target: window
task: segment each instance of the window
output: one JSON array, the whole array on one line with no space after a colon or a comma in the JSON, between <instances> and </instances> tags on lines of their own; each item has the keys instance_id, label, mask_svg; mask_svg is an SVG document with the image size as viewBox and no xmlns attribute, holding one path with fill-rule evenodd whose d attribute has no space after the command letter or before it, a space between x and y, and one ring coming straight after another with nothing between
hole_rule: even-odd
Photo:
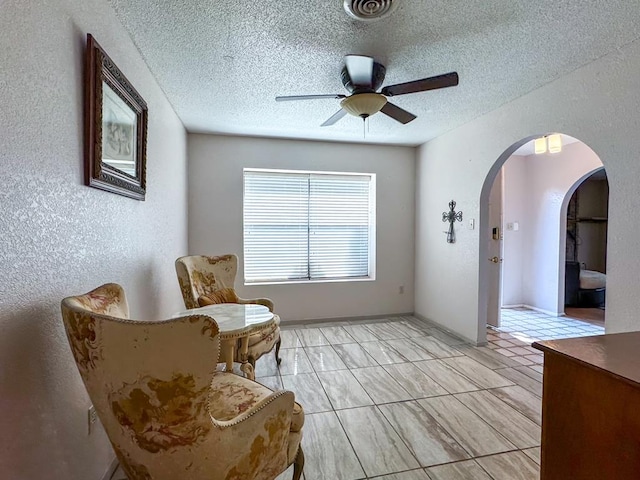
<instances>
[{"instance_id":1,"label":"window","mask_svg":"<svg viewBox=\"0 0 640 480\"><path fill-rule=\"evenodd\" d=\"M245 283L316 281L325 281L351 279L374 279L373 260L375 256L375 174L329 173L244 169L244 267Z\"/></svg>"}]
</instances>

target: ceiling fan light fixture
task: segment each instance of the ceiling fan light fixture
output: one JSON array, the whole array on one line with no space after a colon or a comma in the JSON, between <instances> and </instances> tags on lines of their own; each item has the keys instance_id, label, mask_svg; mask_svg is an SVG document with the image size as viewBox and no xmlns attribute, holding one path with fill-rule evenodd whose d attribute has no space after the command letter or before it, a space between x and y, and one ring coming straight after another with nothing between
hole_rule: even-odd
<instances>
[{"instance_id":1,"label":"ceiling fan light fixture","mask_svg":"<svg viewBox=\"0 0 640 480\"><path fill-rule=\"evenodd\" d=\"M346 98L341 101L341 107L350 114L358 117L365 118L378 112L384 107L387 102L386 96L376 93L359 93Z\"/></svg>"}]
</instances>

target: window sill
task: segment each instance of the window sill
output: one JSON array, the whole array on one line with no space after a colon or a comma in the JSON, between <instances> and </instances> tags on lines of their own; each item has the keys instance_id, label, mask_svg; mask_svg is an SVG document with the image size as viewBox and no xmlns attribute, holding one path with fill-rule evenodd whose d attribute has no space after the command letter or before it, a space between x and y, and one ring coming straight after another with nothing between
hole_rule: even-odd
<instances>
[{"instance_id":1,"label":"window sill","mask_svg":"<svg viewBox=\"0 0 640 480\"><path fill-rule=\"evenodd\" d=\"M248 283L245 281L243 286L252 286L275 285L307 284L341 283L348 282L368 282L375 281L375 277L360 277L356 278L345 278L329 279L307 280L293 280L275 281L253 282Z\"/></svg>"}]
</instances>

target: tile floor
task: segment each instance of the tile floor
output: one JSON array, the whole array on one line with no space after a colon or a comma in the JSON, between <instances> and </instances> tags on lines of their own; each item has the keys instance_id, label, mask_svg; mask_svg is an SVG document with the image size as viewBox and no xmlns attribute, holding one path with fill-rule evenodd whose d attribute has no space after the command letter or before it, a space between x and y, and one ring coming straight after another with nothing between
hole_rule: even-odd
<instances>
[{"instance_id":1,"label":"tile floor","mask_svg":"<svg viewBox=\"0 0 640 480\"><path fill-rule=\"evenodd\" d=\"M507 333L525 342L530 343L539 340L556 339L604 334L604 327L569 316L556 317L522 307L518 308L502 309L500 326L496 330Z\"/></svg>"},{"instance_id":2,"label":"tile floor","mask_svg":"<svg viewBox=\"0 0 640 480\"><path fill-rule=\"evenodd\" d=\"M504 311L500 330L488 329L488 346L472 346L412 317L396 317L378 321L317 324L282 328L281 367L277 368L273 354L259 359L256 369L257 380L270 388L292 390L305 409L303 444L306 460L304 479L309 480L346 480L367 479L390 480L538 480L539 474L542 374L542 354L529 346L533 340L603 333L601 328L566 318L557 318L522 309ZM292 468L276 479L291 479ZM119 470L112 479L122 480L124 476Z\"/></svg>"},{"instance_id":3,"label":"tile floor","mask_svg":"<svg viewBox=\"0 0 640 480\"><path fill-rule=\"evenodd\" d=\"M408 317L396 317L378 321L306 325L282 330L282 366L278 369L272 356L262 358L256 368L257 380L273 389L284 388L294 391L297 399L304 407L306 416L303 439L306 461L305 480L347 480L364 479L395 480L506 480L538 478L541 410L541 376L537 353L524 342L509 336L510 348L521 348L507 356L495 351L499 346L473 347L437 328ZM291 470L277 478L282 480L291 478ZM497 335L510 335L496 331L495 341L502 340Z\"/></svg>"}]
</instances>

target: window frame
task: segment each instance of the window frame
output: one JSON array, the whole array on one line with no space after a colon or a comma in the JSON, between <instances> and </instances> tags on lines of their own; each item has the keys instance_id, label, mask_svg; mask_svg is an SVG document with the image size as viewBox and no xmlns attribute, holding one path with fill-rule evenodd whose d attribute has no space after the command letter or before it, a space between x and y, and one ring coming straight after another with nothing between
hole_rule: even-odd
<instances>
[{"instance_id":1,"label":"window frame","mask_svg":"<svg viewBox=\"0 0 640 480\"><path fill-rule=\"evenodd\" d=\"M354 282L368 282L376 280L376 253L377 227L376 223L377 215L377 198L376 173L305 170L283 169L243 167L242 184L243 199L242 210L242 244L243 248L242 269L243 282L244 286L265 285L298 284L331 283ZM302 278L279 280L247 281L245 273L246 258L245 253L245 175L248 172L271 173L276 174L341 176L345 177L352 176L369 177L369 222L368 227L369 231L368 258L368 275L357 277L319 278ZM310 265L310 259L308 255L306 264Z\"/></svg>"}]
</instances>

